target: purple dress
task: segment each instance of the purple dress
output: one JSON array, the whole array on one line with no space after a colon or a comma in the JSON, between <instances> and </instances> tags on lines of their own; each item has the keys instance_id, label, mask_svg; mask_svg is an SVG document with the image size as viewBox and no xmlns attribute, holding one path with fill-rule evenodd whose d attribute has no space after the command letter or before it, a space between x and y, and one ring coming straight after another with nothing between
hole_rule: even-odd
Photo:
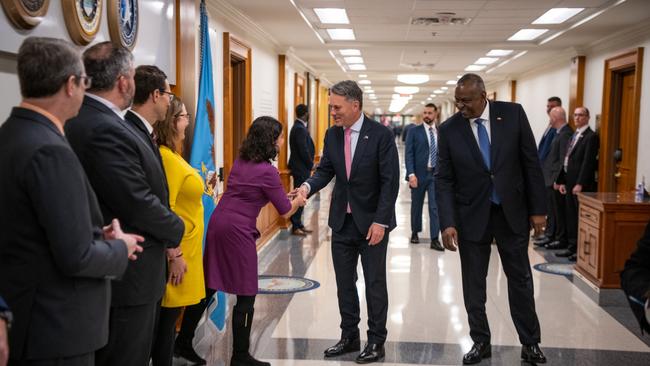
<instances>
[{"instance_id":1,"label":"purple dress","mask_svg":"<svg viewBox=\"0 0 650 366\"><path fill-rule=\"evenodd\" d=\"M207 287L232 294L252 296L258 293L258 264L256 242L260 235L256 227L256 221L261 209L270 201L282 216L291 210L291 204L281 183L278 170L268 162L257 163L236 159L230 173L226 190L210 218L207 231L204 258L204 267Z\"/></svg>"}]
</instances>

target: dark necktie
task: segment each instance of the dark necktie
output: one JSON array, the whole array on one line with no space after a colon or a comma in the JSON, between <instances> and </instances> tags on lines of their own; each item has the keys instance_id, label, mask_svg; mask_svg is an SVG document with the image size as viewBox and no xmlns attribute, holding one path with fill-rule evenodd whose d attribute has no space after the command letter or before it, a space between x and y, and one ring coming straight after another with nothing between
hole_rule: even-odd
<instances>
[{"instance_id":1,"label":"dark necktie","mask_svg":"<svg viewBox=\"0 0 650 366\"><path fill-rule=\"evenodd\" d=\"M431 143L430 146L430 157L429 155L430 166L434 169L436 165L437 149L437 144L433 131L433 127L429 127L429 135Z\"/></svg>"},{"instance_id":2,"label":"dark necktie","mask_svg":"<svg viewBox=\"0 0 650 366\"><path fill-rule=\"evenodd\" d=\"M487 168L491 171L490 148L490 143L486 127L483 124L484 120L481 118L477 118L474 122L476 123L477 127L479 145L483 159ZM492 190L490 200L496 204L500 204L500 200L496 192L494 185L494 181L492 181Z\"/></svg>"}]
</instances>

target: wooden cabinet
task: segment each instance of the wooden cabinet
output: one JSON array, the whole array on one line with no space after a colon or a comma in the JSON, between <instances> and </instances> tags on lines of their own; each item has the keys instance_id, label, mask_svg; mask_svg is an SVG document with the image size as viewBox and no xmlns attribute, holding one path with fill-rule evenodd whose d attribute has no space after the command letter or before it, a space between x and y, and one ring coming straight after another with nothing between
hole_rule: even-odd
<instances>
[{"instance_id":1,"label":"wooden cabinet","mask_svg":"<svg viewBox=\"0 0 650 366\"><path fill-rule=\"evenodd\" d=\"M650 200L646 199L641 202L635 202L633 193L582 193L578 195L579 205L578 244L576 270L595 285L600 288L620 288L620 274L627 259L636 247L636 243L641 237L650 218Z\"/></svg>"}]
</instances>

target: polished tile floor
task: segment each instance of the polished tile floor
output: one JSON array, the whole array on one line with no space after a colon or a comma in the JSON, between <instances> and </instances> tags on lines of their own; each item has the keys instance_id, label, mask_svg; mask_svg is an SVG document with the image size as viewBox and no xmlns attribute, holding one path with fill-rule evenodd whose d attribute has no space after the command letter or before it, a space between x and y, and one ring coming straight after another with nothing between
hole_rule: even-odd
<instances>
[{"instance_id":1,"label":"polished tile floor","mask_svg":"<svg viewBox=\"0 0 650 366\"><path fill-rule=\"evenodd\" d=\"M457 252L438 252L429 249L428 237L415 245L409 243L410 229L410 194L403 180L396 208L398 226L390 235L387 263L389 299L388 330L385 365L460 365L462 356L471 346L461 287L460 261ZM340 335L335 281L330 250L330 231L327 226L330 192L327 188L316 198L311 200L305 212L306 225L315 232L306 238L294 237L283 231L260 252L260 274L303 276L320 282L320 287L310 291L285 295L258 295L254 320L251 351L258 357L270 361L273 365L290 366L353 365L355 354L325 360L322 353L325 348L335 343ZM635 329L628 329L605 310L593 302L564 276L549 274L533 270L536 304L542 332L542 347L552 365L650 365L650 335L640 336ZM493 249L488 277L487 311L492 334L493 356L481 365L520 365L520 346L509 312L506 281L497 252ZM211 355L209 364L224 365L229 360L230 336L226 333ZM363 276L359 276L358 286L362 307L361 335L365 339L366 319ZM529 253L532 265L546 261L542 252L531 247ZM615 309L629 319L628 309ZM423 227L428 227L428 218L425 214Z\"/></svg>"}]
</instances>

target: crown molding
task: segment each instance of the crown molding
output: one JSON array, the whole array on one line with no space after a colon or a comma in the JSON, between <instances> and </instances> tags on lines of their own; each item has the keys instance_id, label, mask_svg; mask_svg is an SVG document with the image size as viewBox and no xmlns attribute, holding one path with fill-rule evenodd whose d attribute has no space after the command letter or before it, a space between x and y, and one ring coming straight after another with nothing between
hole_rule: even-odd
<instances>
[{"instance_id":1,"label":"crown molding","mask_svg":"<svg viewBox=\"0 0 650 366\"><path fill-rule=\"evenodd\" d=\"M264 44L271 45L275 52L281 48L280 43L271 35L250 18L239 10L234 7L224 0L210 0L205 2L209 14L218 14L236 26L244 33L251 36Z\"/></svg>"},{"instance_id":2,"label":"crown molding","mask_svg":"<svg viewBox=\"0 0 650 366\"><path fill-rule=\"evenodd\" d=\"M641 42L650 38L650 20L645 20L625 29L591 43L585 48L585 51L591 54L600 53L611 51L615 51L632 46L636 45Z\"/></svg>"}]
</instances>

